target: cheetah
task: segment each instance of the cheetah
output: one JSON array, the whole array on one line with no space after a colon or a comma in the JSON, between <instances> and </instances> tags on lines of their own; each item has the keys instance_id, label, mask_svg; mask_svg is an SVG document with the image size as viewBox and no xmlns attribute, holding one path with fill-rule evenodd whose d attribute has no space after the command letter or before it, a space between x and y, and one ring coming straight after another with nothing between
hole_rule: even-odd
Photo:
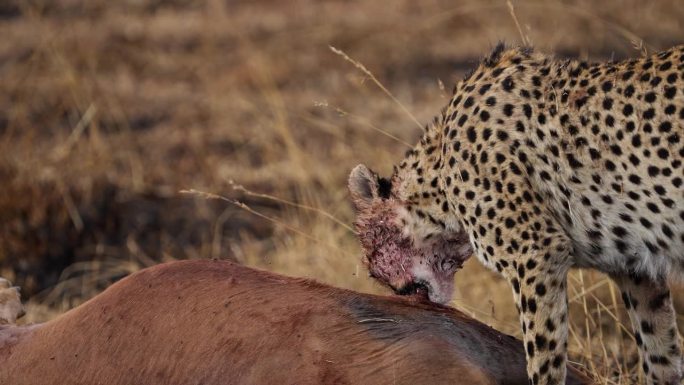
<instances>
[{"instance_id":1,"label":"cheetah","mask_svg":"<svg viewBox=\"0 0 684 385\"><path fill-rule=\"evenodd\" d=\"M380 177L361 164L350 174L349 187L357 215L356 224L371 274L400 292L427 292L431 300L444 303L451 299L449 280L471 251L483 265L500 273L510 284L518 311L527 357L528 378L531 384L561 384L565 382L568 332L567 275L569 268L593 268L609 275L618 285L631 320L647 384L680 384L682 380L682 357L668 283L684 278L684 138L684 45L639 59L595 64L574 60L560 60L527 47L507 48L501 44L455 87L451 101L427 127L416 147L409 151L388 180Z\"/></svg>"}]
</instances>

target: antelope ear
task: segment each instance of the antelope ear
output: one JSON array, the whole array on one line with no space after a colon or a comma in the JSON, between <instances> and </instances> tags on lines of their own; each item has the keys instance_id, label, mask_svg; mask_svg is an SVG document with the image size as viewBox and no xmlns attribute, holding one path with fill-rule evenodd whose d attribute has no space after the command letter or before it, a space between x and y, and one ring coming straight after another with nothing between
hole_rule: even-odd
<instances>
[{"instance_id":1,"label":"antelope ear","mask_svg":"<svg viewBox=\"0 0 684 385\"><path fill-rule=\"evenodd\" d=\"M373 199L378 198L379 182L376 174L361 163L355 167L351 172L349 177L348 184L349 189L355 209L358 211L370 205Z\"/></svg>"}]
</instances>

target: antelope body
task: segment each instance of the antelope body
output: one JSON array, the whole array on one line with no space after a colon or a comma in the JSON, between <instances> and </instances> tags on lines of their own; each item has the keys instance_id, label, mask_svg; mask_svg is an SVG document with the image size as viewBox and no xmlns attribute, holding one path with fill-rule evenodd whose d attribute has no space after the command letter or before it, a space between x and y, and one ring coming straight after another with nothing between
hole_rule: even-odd
<instances>
[{"instance_id":1,"label":"antelope body","mask_svg":"<svg viewBox=\"0 0 684 385\"><path fill-rule=\"evenodd\" d=\"M173 262L148 268L121 280L93 299L47 323L29 326L0 325L0 384L27 385L61 385L92 384L111 385L156 384L201 385L256 384L527 384L524 352L520 341L496 331L453 309L408 298L386 297L357 293L320 284L310 280L290 278L221 261L196 260ZM586 383L586 378L572 371L567 380L575 384Z\"/></svg>"}]
</instances>

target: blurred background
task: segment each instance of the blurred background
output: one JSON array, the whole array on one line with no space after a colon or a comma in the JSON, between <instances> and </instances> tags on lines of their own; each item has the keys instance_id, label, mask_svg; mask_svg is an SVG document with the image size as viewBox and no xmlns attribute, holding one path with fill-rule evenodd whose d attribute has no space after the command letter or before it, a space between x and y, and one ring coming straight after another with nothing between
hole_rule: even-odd
<instances>
[{"instance_id":1,"label":"blurred background","mask_svg":"<svg viewBox=\"0 0 684 385\"><path fill-rule=\"evenodd\" d=\"M412 1L138 0L7 0L0 2L0 204L0 275L21 285L30 310L25 322L45 321L83 302L125 275L161 261L192 258L222 258L294 276L311 277L333 285L365 292L388 293L368 278L360 262L360 251L351 228L352 215L345 178L352 167L363 162L385 175L420 135L416 121L426 123L447 103L452 86L502 39L512 45L528 39L537 49L565 57L593 60L620 60L684 43L684 4L681 0L567 1ZM585 271L571 274L571 359L606 384L638 383L633 337L617 291L603 275ZM473 260L457 275L456 307L499 330L519 336L517 317L508 285ZM232 202L179 191L191 189L217 194ZM684 297L675 295L682 315Z\"/></svg>"}]
</instances>

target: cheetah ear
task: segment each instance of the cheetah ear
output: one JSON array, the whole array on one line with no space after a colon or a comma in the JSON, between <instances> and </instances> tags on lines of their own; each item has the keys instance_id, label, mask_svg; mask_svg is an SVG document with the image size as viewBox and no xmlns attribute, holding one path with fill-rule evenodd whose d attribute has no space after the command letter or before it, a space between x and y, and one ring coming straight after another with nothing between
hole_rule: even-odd
<instances>
[{"instance_id":1,"label":"cheetah ear","mask_svg":"<svg viewBox=\"0 0 684 385\"><path fill-rule=\"evenodd\" d=\"M354 207L358 211L367 207L371 204L372 200L378 198L379 182L376 174L361 163L355 167L351 172L348 181L348 185Z\"/></svg>"}]
</instances>

